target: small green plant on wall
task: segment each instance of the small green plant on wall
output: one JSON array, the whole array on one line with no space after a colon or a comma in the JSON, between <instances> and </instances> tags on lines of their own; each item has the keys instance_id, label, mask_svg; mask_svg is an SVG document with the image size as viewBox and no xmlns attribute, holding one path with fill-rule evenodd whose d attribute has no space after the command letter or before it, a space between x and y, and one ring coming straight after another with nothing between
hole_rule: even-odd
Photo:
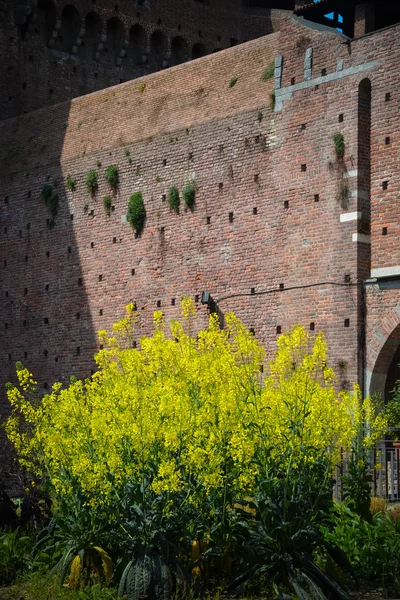
<instances>
[{"instance_id":1,"label":"small green plant on wall","mask_svg":"<svg viewBox=\"0 0 400 600\"><path fill-rule=\"evenodd\" d=\"M106 170L104 176L111 189L114 191L118 189L119 183L119 174L118 169L116 165L110 165Z\"/></svg>"},{"instance_id":2,"label":"small green plant on wall","mask_svg":"<svg viewBox=\"0 0 400 600\"><path fill-rule=\"evenodd\" d=\"M177 213L179 213L180 203L180 198L178 189L175 187L171 187L168 192L168 204L170 209Z\"/></svg>"},{"instance_id":3,"label":"small green plant on wall","mask_svg":"<svg viewBox=\"0 0 400 600\"><path fill-rule=\"evenodd\" d=\"M142 194L141 192L135 192L131 197L128 204L127 219L128 222L136 232L138 236L143 230L146 218L146 212Z\"/></svg>"},{"instance_id":4,"label":"small green plant on wall","mask_svg":"<svg viewBox=\"0 0 400 600\"><path fill-rule=\"evenodd\" d=\"M87 175L86 180L86 186L88 190L92 195L97 191L98 187L98 179L96 171L92 170L90 170Z\"/></svg>"},{"instance_id":5,"label":"small green plant on wall","mask_svg":"<svg viewBox=\"0 0 400 600\"><path fill-rule=\"evenodd\" d=\"M106 215L109 216L111 215L112 207L112 196L108 195L106 195L103 199L103 205Z\"/></svg>"},{"instance_id":6,"label":"small green plant on wall","mask_svg":"<svg viewBox=\"0 0 400 600\"><path fill-rule=\"evenodd\" d=\"M263 72L261 77L262 81L266 81L270 79L274 76L275 65L274 62L271 62L268 66Z\"/></svg>"},{"instance_id":7,"label":"small green plant on wall","mask_svg":"<svg viewBox=\"0 0 400 600\"><path fill-rule=\"evenodd\" d=\"M185 206L187 209L192 210L194 206L196 193L196 189L194 183L189 183L184 186L182 192L183 197Z\"/></svg>"},{"instance_id":8,"label":"small green plant on wall","mask_svg":"<svg viewBox=\"0 0 400 600\"><path fill-rule=\"evenodd\" d=\"M271 109L273 110L275 109L276 101L276 93L275 88L270 92L269 97L269 104Z\"/></svg>"},{"instance_id":9,"label":"small green plant on wall","mask_svg":"<svg viewBox=\"0 0 400 600\"><path fill-rule=\"evenodd\" d=\"M235 77L232 77L229 83L229 88L230 88L234 87L238 80L238 77L234 76Z\"/></svg>"},{"instance_id":10,"label":"small green plant on wall","mask_svg":"<svg viewBox=\"0 0 400 600\"><path fill-rule=\"evenodd\" d=\"M66 187L69 191L73 192L75 190L76 186L76 179L74 179L69 175L68 174L66 181Z\"/></svg>"},{"instance_id":11,"label":"small green plant on wall","mask_svg":"<svg viewBox=\"0 0 400 600\"><path fill-rule=\"evenodd\" d=\"M343 158L345 154L345 143L343 134L339 133L337 133L333 136L333 140L336 158L339 159L343 159Z\"/></svg>"},{"instance_id":12,"label":"small green plant on wall","mask_svg":"<svg viewBox=\"0 0 400 600\"><path fill-rule=\"evenodd\" d=\"M56 191L55 192L52 184L46 183L43 187L41 193L46 205L47 210L52 218L52 222L58 213L59 203L59 197Z\"/></svg>"}]
</instances>

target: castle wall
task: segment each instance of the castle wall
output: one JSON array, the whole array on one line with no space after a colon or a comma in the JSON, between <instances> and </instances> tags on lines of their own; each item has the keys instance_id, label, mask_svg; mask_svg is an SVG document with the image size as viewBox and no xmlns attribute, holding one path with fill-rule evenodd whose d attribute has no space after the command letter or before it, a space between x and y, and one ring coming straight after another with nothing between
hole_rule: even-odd
<instances>
[{"instance_id":1,"label":"castle wall","mask_svg":"<svg viewBox=\"0 0 400 600\"><path fill-rule=\"evenodd\" d=\"M134 2L122 0L117 3L100 0L94 4L92 1L40 0L19 26L11 8L0 25L0 50L4 59L0 67L0 78L7 92L0 97L0 120L61 102L181 63L278 30L287 12L277 9L254 9L244 6L242 0L221 0L211 3L192 0L183 8L181 1L155 0Z\"/></svg>"},{"instance_id":2,"label":"castle wall","mask_svg":"<svg viewBox=\"0 0 400 600\"><path fill-rule=\"evenodd\" d=\"M395 76L384 71L398 63L397 26L349 44L338 33L322 31L292 20L277 33L198 60L0 124L1 153L0 270L0 329L3 333L0 360L1 386L13 376L15 360L22 360L38 377L40 391L57 379L90 375L98 329L110 329L129 301L135 301L138 309L137 341L151 331L152 313L160 307L168 320L180 315L180 298L187 293L196 301L199 328L207 322L207 309L199 302L202 290L210 291L222 316L233 310L265 345L269 354L275 349L277 335L299 322L312 331L326 333L329 349L329 364L338 370L339 388L362 379L364 362L359 343L366 331L361 308L362 281L369 276L371 248L372 268L396 264L397 249L390 234L382 236L380 205L386 201L379 188L389 158L384 137L391 134L391 149L397 149L395 114L385 112L397 99ZM197 190L194 211L170 212L166 199L170 186L181 187L194 180ZM147 213L145 231L137 238L126 220L128 198L136 191L142 191ZM55 227L50 229L41 190L45 182L56 182L61 204ZM103 177L106 167L118 164L120 180L110 217L104 212L103 199L110 191ZM396 226L396 159L390 163L390 198L385 215L389 233ZM99 191L91 197L84 184L90 169L98 172ZM346 151L344 162L335 155L333 135L340 132L344 136ZM379 321L386 310L385 302L368 304L368 319ZM274 78L262 81L262 73L278 56L283 56L282 70L278 59ZM68 175L77 181L74 192L65 188ZM364 80L371 80L371 114ZM276 109L271 108L269 95L276 86ZM367 230L371 203L372 235ZM312 66L305 59L313 48ZM387 91L391 93L391 101L384 102Z\"/></svg>"}]
</instances>

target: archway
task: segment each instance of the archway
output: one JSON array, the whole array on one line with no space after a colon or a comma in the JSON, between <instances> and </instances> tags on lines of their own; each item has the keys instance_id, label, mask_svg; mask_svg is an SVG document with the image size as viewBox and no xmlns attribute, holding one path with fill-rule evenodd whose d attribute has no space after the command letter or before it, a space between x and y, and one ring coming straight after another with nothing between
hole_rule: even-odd
<instances>
[{"instance_id":1,"label":"archway","mask_svg":"<svg viewBox=\"0 0 400 600\"><path fill-rule=\"evenodd\" d=\"M107 23L106 42L105 42L103 55L102 57L104 61L109 63L116 64L121 52L122 46L122 42L124 39L124 27L121 21L116 17L112 17Z\"/></svg>"},{"instance_id":2,"label":"archway","mask_svg":"<svg viewBox=\"0 0 400 600\"><path fill-rule=\"evenodd\" d=\"M172 66L184 63L187 59L187 45L185 41L182 37L176 37L172 39L171 46L171 66Z\"/></svg>"},{"instance_id":3,"label":"archway","mask_svg":"<svg viewBox=\"0 0 400 600\"><path fill-rule=\"evenodd\" d=\"M396 311L391 311L368 344L373 348L378 347L377 343L380 343L379 350L374 352L371 350L369 358L369 364L374 363L367 380L367 393L378 396L380 400L385 402L389 400L396 380L400 378L400 316ZM394 315L396 315L398 324L389 335L385 335L385 323L388 319L392 320Z\"/></svg>"},{"instance_id":4,"label":"archway","mask_svg":"<svg viewBox=\"0 0 400 600\"><path fill-rule=\"evenodd\" d=\"M95 59L99 44L101 39L102 27L102 21L100 15L93 11L88 13L85 20L85 37L82 43L81 50L81 56L86 60Z\"/></svg>"},{"instance_id":5,"label":"archway","mask_svg":"<svg viewBox=\"0 0 400 600\"><path fill-rule=\"evenodd\" d=\"M146 34L144 29L140 25L136 24L130 30L128 50L126 60L128 67L134 67L143 64L143 57L145 52L146 46Z\"/></svg>"},{"instance_id":6,"label":"archway","mask_svg":"<svg viewBox=\"0 0 400 600\"><path fill-rule=\"evenodd\" d=\"M165 35L160 31L154 31L151 37L150 46L149 65L152 70L160 70L163 66L165 54L167 47L167 40Z\"/></svg>"},{"instance_id":7,"label":"archway","mask_svg":"<svg viewBox=\"0 0 400 600\"><path fill-rule=\"evenodd\" d=\"M207 53L206 49L204 45L205 44L198 43L194 45L192 49L192 59L196 59L205 56Z\"/></svg>"},{"instance_id":8,"label":"archway","mask_svg":"<svg viewBox=\"0 0 400 600\"><path fill-rule=\"evenodd\" d=\"M61 26L56 40L55 49L70 54L78 36L80 29L80 24L81 20L77 9L71 5L64 6L61 16Z\"/></svg>"},{"instance_id":9,"label":"archway","mask_svg":"<svg viewBox=\"0 0 400 600\"><path fill-rule=\"evenodd\" d=\"M51 37L53 31L55 27L57 15L55 6L53 0L39 0L36 11L37 17L35 22L34 33L40 36L45 44L47 45Z\"/></svg>"}]
</instances>

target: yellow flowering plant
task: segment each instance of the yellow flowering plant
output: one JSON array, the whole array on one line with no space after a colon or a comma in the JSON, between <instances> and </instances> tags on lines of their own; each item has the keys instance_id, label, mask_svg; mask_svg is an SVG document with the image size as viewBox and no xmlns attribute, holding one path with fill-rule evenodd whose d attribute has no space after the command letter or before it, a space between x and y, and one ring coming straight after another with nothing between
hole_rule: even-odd
<instances>
[{"instance_id":1,"label":"yellow flowering plant","mask_svg":"<svg viewBox=\"0 0 400 600\"><path fill-rule=\"evenodd\" d=\"M22 466L36 477L47 477L56 496L64 499L64 510L68 511L79 496L81 510L100 511L108 527L145 546L160 532L185 531L190 539L211 537L222 553L233 543L235 520L234 502L255 496L263 480L284 478L288 473L305 473L316 490L320 475L328 482L343 448L351 448L360 421L368 407L369 428L362 443L369 443L383 425L372 413L371 404L360 404L358 391L336 393L334 372L327 365L327 349L322 333L312 340L300 325L279 337L277 352L272 360L266 361L264 348L233 313L225 315L225 328L221 329L216 315L210 315L208 327L194 334L195 311L191 300L185 297L182 303L182 321L172 321L168 330L161 312L154 313L154 334L140 339L140 348L132 347L136 318L134 304L128 305L125 317L114 325L110 336L105 330L98 333L104 348L95 355L98 370L89 380L74 380L65 388L58 382L40 401L30 402L36 384L27 369L17 363L18 387L8 384L7 393L13 411L6 425L6 431L15 448ZM296 476L298 490L309 487Z\"/></svg>"}]
</instances>

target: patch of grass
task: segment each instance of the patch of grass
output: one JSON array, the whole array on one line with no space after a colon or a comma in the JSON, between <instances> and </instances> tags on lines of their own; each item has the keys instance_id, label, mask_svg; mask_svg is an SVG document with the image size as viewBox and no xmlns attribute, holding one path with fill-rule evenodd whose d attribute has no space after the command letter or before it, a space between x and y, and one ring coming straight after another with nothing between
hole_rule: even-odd
<instances>
[{"instance_id":1,"label":"patch of grass","mask_svg":"<svg viewBox=\"0 0 400 600\"><path fill-rule=\"evenodd\" d=\"M239 77L235 76L233 77L232 77L229 83L229 88L230 88L234 87L238 80L238 78Z\"/></svg>"},{"instance_id":2,"label":"patch of grass","mask_svg":"<svg viewBox=\"0 0 400 600\"><path fill-rule=\"evenodd\" d=\"M24 578L11 587L0 590L0 600L14 600L17 598L33 598L36 600L117 600L118 596L116 588L107 588L97 583L79 590L71 589L67 587L61 586L56 576L50 577L40 573L35 573Z\"/></svg>"},{"instance_id":3,"label":"patch of grass","mask_svg":"<svg viewBox=\"0 0 400 600\"><path fill-rule=\"evenodd\" d=\"M336 157L339 159L343 159L345 152L345 143L343 134L339 133L337 133L333 136L333 140Z\"/></svg>"},{"instance_id":4,"label":"patch of grass","mask_svg":"<svg viewBox=\"0 0 400 600\"><path fill-rule=\"evenodd\" d=\"M136 167L136 171L135 172L136 176L139 176L141 173L141 169L140 165Z\"/></svg>"},{"instance_id":5,"label":"patch of grass","mask_svg":"<svg viewBox=\"0 0 400 600\"><path fill-rule=\"evenodd\" d=\"M160 176L156 176L156 179L155 179L157 183L159 183L163 180L162 179Z\"/></svg>"},{"instance_id":6,"label":"patch of grass","mask_svg":"<svg viewBox=\"0 0 400 600\"><path fill-rule=\"evenodd\" d=\"M275 67L275 63L273 62L271 62L268 66L263 72L261 77L262 81L267 81L273 77L274 75Z\"/></svg>"},{"instance_id":7,"label":"patch of grass","mask_svg":"<svg viewBox=\"0 0 400 600\"><path fill-rule=\"evenodd\" d=\"M66 187L69 191L73 192L75 190L76 186L76 179L74 179L69 175L68 174L66 181Z\"/></svg>"},{"instance_id":8,"label":"patch of grass","mask_svg":"<svg viewBox=\"0 0 400 600\"><path fill-rule=\"evenodd\" d=\"M185 206L187 209L192 210L195 202L196 191L196 187L193 183L189 183L184 186L182 192L183 197Z\"/></svg>"},{"instance_id":9,"label":"patch of grass","mask_svg":"<svg viewBox=\"0 0 400 600\"><path fill-rule=\"evenodd\" d=\"M108 195L106 195L103 199L103 205L105 212L107 216L110 216L112 211L112 196Z\"/></svg>"},{"instance_id":10,"label":"patch of grass","mask_svg":"<svg viewBox=\"0 0 400 600\"><path fill-rule=\"evenodd\" d=\"M127 216L127 220L139 236L143 230L146 218L146 212L142 194L141 192L135 192L129 200L128 207Z\"/></svg>"},{"instance_id":11,"label":"patch of grass","mask_svg":"<svg viewBox=\"0 0 400 600\"><path fill-rule=\"evenodd\" d=\"M260 123L261 122L263 118L263 114L262 111L259 111L257 115L257 119Z\"/></svg>"},{"instance_id":12,"label":"patch of grass","mask_svg":"<svg viewBox=\"0 0 400 600\"><path fill-rule=\"evenodd\" d=\"M168 202L169 208L175 212L175 213L179 213L180 204L180 200L179 191L176 187L171 187L168 192Z\"/></svg>"},{"instance_id":13,"label":"patch of grass","mask_svg":"<svg viewBox=\"0 0 400 600\"><path fill-rule=\"evenodd\" d=\"M99 169L102 165L102 162L99 160L97 160L96 164Z\"/></svg>"},{"instance_id":14,"label":"patch of grass","mask_svg":"<svg viewBox=\"0 0 400 600\"><path fill-rule=\"evenodd\" d=\"M87 175L85 183L88 190L92 195L97 191L98 187L98 179L96 171L92 170L90 170Z\"/></svg>"},{"instance_id":15,"label":"patch of grass","mask_svg":"<svg viewBox=\"0 0 400 600\"><path fill-rule=\"evenodd\" d=\"M77 127L79 129L82 127L83 123L83 121L79 121Z\"/></svg>"},{"instance_id":16,"label":"patch of grass","mask_svg":"<svg viewBox=\"0 0 400 600\"><path fill-rule=\"evenodd\" d=\"M114 191L118 189L119 183L119 174L118 169L116 165L110 165L106 170L104 176L110 187Z\"/></svg>"},{"instance_id":17,"label":"patch of grass","mask_svg":"<svg viewBox=\"0 0 400 600\"><path fill-rule=\"evenodd\" d=\"M141 93L143 93L145 91L146 87L146 83L141 83L138 88Z\"/></svg>"}]
</instances>

